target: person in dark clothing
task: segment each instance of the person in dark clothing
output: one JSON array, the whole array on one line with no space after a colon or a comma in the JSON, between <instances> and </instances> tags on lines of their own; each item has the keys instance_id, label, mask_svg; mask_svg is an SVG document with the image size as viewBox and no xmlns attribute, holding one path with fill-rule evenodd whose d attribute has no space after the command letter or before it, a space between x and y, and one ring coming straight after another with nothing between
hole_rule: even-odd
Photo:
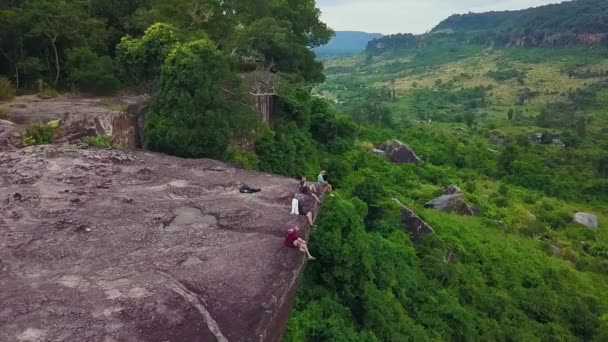
<instances>
[{"instance_id":1,"label":"person in dark clothing","mask_svg":"<svg viewBox=\"0 0 608 342\"><path fill-rule=\"evenodd\" d=\"M300 183L300 185L299 192L303 194L308 196L312 196L317 202L318 203L322 203L316 194L316 188L314 184L307 185L306 182L306 177L302 177Z\"/></svg>"},{"instance_id":2,"label":"person in dark clothing","mask_svg":"<svg viewBox=\"0 0 608 342\"><path fill-rule=\"evenodd\" d=\"M287 234L284 240L284 245L291 248L298 248L300 252L305 253L310 261L315 259L309 252L306 241L302 239L298 236L298 232L300 228L296 224L292 228L287 231Z\"/></svg>"},{"instance_id":3,"label":"person in dark clothing","mask_svg":"<svg viewBox=\"0 0 608 342\"><path fill-rule=\"evenodd\" d=\"M243 193L253 194L254 193L261 192L261 189L259 189L253 188L245 184L240 188L240 192Z\"/></svg>"},{"instance_id":4,"label":"person in dark clothing","mask_svg":"<svg viewBox=\"0 0 608 342\"><path fill-rule=\"evenodd\" d=\"M302 205L300 201L300 196L298 193L294 193L292 197L292 205L291 214L305 216L308 220L310 226L314 228L314 221L312 212L308 211L305 210Z\"/></svg>"}]
</instances>

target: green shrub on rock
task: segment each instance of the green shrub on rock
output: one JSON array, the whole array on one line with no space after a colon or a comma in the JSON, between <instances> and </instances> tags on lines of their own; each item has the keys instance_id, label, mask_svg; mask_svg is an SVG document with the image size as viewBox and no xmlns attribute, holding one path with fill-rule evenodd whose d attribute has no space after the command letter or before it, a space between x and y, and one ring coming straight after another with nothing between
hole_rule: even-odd
<instances>
[{"instance_id":1,"label":"green shrub on rock","mask_svg":"<svg viewBox=\"0 0 608 342\"><path fill-rule=\"evenodd\" d=\"M113 143L111 137L106 135L101 135L97 136L92 136L84 137L81 141L93 147L104 148L119 148L119 145Z\"/></svg>"},{"instance_id":2,"label":"green shrub on rock","mask_svg":"<svg viewBox=\"0 0 608 342\"><path fill-rule=\"evenodd\" d=\"M55 133L59 125L59 120L54 120L47 123L48 124L35 123L31 125L27 128L22 140L23 145L28 146L52 144Z\"/></svg>"}]
</instances>

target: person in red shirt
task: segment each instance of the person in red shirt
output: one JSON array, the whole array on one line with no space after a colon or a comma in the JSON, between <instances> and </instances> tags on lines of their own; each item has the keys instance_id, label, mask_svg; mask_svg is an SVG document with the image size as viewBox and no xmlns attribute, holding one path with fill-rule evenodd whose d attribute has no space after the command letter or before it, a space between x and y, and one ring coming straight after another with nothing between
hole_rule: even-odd
<instances>
[{"instance_id":1,"label":"person in red shirt","mask_svg":"<svg viewBox=\"0 0 608 342\"><path fill-rule=\"evenodd\" d=\"M292 248L298 248L301 252L306 254L309 260L316 260L309 252L306 241L298 237L298 233L300 229L296 224L290 229L288 230L284 242L285 246Z\"/></svg>"}]
</instances>

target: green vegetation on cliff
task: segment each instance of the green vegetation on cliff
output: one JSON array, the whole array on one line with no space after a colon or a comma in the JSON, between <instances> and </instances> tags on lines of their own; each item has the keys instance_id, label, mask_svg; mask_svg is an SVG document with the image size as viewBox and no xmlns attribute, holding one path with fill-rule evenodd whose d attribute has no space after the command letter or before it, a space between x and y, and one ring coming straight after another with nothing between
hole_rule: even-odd
<instances>
[{"instance_id":1,"label":"green vegetation on cliff","mask_svg":"<svg viewBox=\"0 0 608 342\"><path fill-rule=\"evenodd\" d=\"M311 251L319 259L308 264L286 335L286 341L432 341L463 340L604 341L608 336L608 276L606 206L608 200L607 153L608 49L599 45L572 44L552 47L493 47L485 42L463 44L458 34L436 35L425 41L414 35L394 35L371 42L365 55L325 61L327 81L316 88L316 94L335 103L338 112L346 113L353 121L354 139L344 144L340 160L333 159L335 151L327 150L321 164L334 172L329 179L338 186L337 196L326 200L316 229L311 234ZM464 217L425 208L423 204L441 195L442 188L454 183L463 189L466 200L480 211L479 217ZM394 137L406 143L425 161L422 165L395 165L368 150ZM436 230L434 234L414 245L402 225L401 209L392 199L403 202ZM575 212L590 212L599 216L599 229L589 229L572 221ZM565 26L559 30L575 32L575 27Z\"/></svg>"}]
</instances>

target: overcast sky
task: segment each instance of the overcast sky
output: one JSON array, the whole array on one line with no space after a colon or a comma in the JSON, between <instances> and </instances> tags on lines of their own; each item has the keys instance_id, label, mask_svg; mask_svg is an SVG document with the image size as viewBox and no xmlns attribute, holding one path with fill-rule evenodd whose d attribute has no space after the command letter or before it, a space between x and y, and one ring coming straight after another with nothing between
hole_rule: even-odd
<instances>
[{"instance_id":1,"label":"overcast sky","mask_svg":"<svg viewBox=\"0 0 608 342\"><path fill-rule=\"evenodd\" d=\"M483 12L495 10L512 10L539 6L563 1L549 0L317 0L317 5L323 12L323 19L333 30L352 30L386 34L399 33L423 33L431 29L442 20L453 14L472 12Z\"/></svg>"}]
</instances>

